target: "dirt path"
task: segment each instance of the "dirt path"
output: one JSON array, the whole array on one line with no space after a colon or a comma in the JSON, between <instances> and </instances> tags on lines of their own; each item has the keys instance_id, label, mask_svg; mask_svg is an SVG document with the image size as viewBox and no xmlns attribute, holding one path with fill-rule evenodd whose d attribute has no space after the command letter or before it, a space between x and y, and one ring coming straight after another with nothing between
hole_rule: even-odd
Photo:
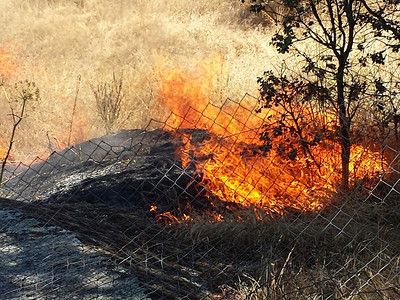
<instances>
[{"instance_id":1,"label":"dirt path","mask_svg":"<svg viewBox=\"0 0 400 300\"><path fill-rule=\"evenodd\" d=\"M24 215L21 211L2 207L0 203L0 299L146 299L143 288L139 286L137 278L130 274L123 268L113 262L106 256L95 249L82 244L75 234L55 226L49 226Z\"/></svg>"}]
</instances>

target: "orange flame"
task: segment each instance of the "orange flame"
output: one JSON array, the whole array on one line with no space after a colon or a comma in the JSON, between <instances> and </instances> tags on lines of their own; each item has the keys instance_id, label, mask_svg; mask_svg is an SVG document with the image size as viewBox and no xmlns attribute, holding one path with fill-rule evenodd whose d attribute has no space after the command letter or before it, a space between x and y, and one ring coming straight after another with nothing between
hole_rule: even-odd
<instances>
[{"instance_id":1,"label":"orange flame","mask_svg":"<svg viewBox=\"0 0 400 300\"><path fill-rule=\"evenodd\" d=\"M4 160L6 156L8 151L7 150L7 149L0 147L0 162Z\"/></svg>"},{"instance_id":2,"label":"orange flame","mask_svg":"<svg viewBox=\"0 0 400 300\"><path fill-rule=\"evenodd\" d=\"M5 48L0 48L0 78L4 78L2 79L8 78L12 75L18 71L20 65L19 64L15 58L15 57L8 48L9 47L3 47Z\"/></svg>"},{"instance_id":3,"label":"orange flame","mask_svg":"<svg viewBox=\"0 0 400 300\"><path fill-rule=\"evenodd\" d=\"M8 152L8 147L4 145L8 145L7 144L5 141L5 139L0 138L0 162L1 164L6 157ZM14 161L15 158L14 157L12 152L12 150L7 159L8 162Z\"/></svg>"},{"instance_id":4,"label":"orange flame","mask_svg":"<svg viewBox=\"0 0 400 300\"><path fill-rule=\"evenodd\" d=\"M319 162L318 167L306 156L298 156L291 160L283 159L276 150L272 150L266 155L254 155L252 150L262 145L260 138L265 120L271 117L271 113L266 111L256 115L253 111L257 102L245 99L239 103L228 100L222 107L213 106L204 91L211 88L208 84L212 75L213 62L206 61L202 63L200 68L203 72L203 76L194 77L179 68L168 70L161 76L162 86L158 101L175 113L167 122L167 129L204 129L211 133L211 137L200 142L192 141L192 136L187 133L181 133L183 146L176 151L184 169L194 165L198 173L202 175L201 183L212 194L224 201L238 203L244 206L254 205L270 212L282 213L289 208L304 211L320 210L326 204L340 182L341 176L341 165L340 146L337 142L325 140L314 147L314 160ZM382 166L377 158L380 155L358 145L353 145L351 149L350 174L353 182L359 178L369 178L382 171ZM332 130L337 124L335 116L327 113L322 116L316 116L327 125L326 130Z\"/></svg>"},{"instance_id":5,"label":"orange flame","mask_svg":"<svg viewBox=\"0 0 400 300\"><path fill-rule=\"evenodd\" d=\"M174 216L171 212L164 212L166 213L161 213L157 215L156 216L156 222L159 223L166 225L180 224L178 223L180 223L179 219Z\"/></svg>"}]
</instances>

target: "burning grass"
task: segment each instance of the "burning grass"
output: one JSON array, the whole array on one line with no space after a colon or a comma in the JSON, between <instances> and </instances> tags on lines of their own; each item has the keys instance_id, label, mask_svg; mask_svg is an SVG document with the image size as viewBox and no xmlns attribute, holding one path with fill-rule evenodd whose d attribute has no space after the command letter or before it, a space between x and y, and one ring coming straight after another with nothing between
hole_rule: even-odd
<instances>
[{"instance_id":1,"label":"burning grass","mask_svg":"<svg viewBox=\"0 0 400 300\"><path fill-rule=\"evenodd\" d=\"M176 149L176 156L181 162L183 170L195 168L198 177L191 184L198 185L198 195L202 197L216 197L225 202L238 204L244 207L254 205L270 213L283 214L286 210L317 211L328 205L341 180L341 168L340 145L337 138L338 121L332 113L318 109L317 103L298 102L292 106L293 115L285 114L285 120L280 119L283 113L282 107L274 107L256 114L257 99L247 96L238 102L227 99L222 106L214 105L205 91L209 84L207 80L214 72L216 60L204 62L198 69L203 70L203 75L198 77L184 72L180 69L166 69L161 77L163 85L158 98L159 103L173 112L166 122L164 129L169 131L182 140L183 146ZM386 166L379 152L375 152L364 146L354 144L351 149L350 170L352 184L366 183L383 172ZM301 127L306 136L300 138L291 131L276 126L286 121L285 128ZM204 130L208 136L199 140L186 129ZM274 137L274 141L266 145L262 139L267 134ZM307 147L302 146L307 142Z\"/></svg>"}]
</instances>

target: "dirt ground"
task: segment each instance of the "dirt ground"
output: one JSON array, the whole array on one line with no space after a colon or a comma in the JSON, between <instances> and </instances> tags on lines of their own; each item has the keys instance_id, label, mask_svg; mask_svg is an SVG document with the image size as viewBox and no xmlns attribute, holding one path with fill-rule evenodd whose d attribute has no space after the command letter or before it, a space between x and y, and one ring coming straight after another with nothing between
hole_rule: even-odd
<instances>
[{"instance_id":1,"label":"dirt ground","mask_svg":"<svg viewBox=\"0 0 400 300\"><path fill-rule=\"evenodd\" d=\"M50 226L42 223L33 218L25 216L20 210L6 209L0 206L0 299L146 299L143 288L139 286L137 278L122 267L111 260L97 249L86 246L77 238L75 234L55 226Z\"/></svg>"}]
</instances>

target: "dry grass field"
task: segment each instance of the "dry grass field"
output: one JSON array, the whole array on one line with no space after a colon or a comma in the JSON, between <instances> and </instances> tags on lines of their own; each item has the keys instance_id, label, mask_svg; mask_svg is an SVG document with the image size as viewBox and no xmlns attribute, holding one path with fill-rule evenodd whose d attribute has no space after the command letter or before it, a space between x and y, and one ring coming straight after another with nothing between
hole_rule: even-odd
<instances>
[{"instance_id":1,"label":"dry grass field","mask_svg":"<svg viewBox=\"0 0 400 300\"><path fill-rule=\"evenodd\" d=\"M93 91L100 83L109 82L115 73L116 78L123 79L123 92L122 113L114 129L129 128L143 128L151 118L164 120L167 112L157 104L161 73L168 68L178 68L193 77L207 76L208 85L202 92L214 102L228 97L239 98L246 93L257 94L256 78L278 58L269 44L271 34L265 21L251 14L237 0L210 1L154 0L147 1L129 0L104 1L98 0L4 0L0 2L1 31L0 42L1 76L9 86L20 80L34 81L40 90L41 100L27 110L27 114L18 131L13 156L19 160L29 161L38 155L45 156L55 150L105 133L104 125L97 111ZM7 145L11 122L7 103L2 92L0 99L1 111L0 135L3 148ZM202 69L211 65L214 71L205 75Z\"/></svg>"},{"instance_id":2,"label":"dry grass field","mask_svg":"<svg viewBox=\"0 0 400 300\"><path fill-rule=\"evenodd\" d=\"M31 188L28 202L0 198L4 207L20 206L28 214L46 224L55 225L79 234L82 241L97 245L142 279L148 290L171 299L190 298L194 286L198 289L193 295L210 299L393 299L399 296L400 206L398 132L393 135L393 114L382 122L372 112L373 96L362 98L360 113L354 120L355 146L363 147L361 163L372 149L380 172L369 166L374 176L354 181L349 192L323 194L324 205L308 210L286 205L276 212L251 205L244 209L241 202L230 202L217 193L230 182L224 176L239 173L239 165L251 166L235 182L231 192L234 197L256 164L250 164L251 156L256 157L262 171L273 170L268 192L288 174L286 185L275 193L258 195L257 199L282 201L291 204L306 193L306 201L319 196L314 177L307 177L308 163L292 174L295 158L280 165L275 156L267 166L246 143L238 139L246 130L226 132L233 123L244 124L254 115L254 106L245 109L237 100L257 97L259 90L257 79L267 69L281 70L290 62L292 70L297 61L284 62L270 44L275 29L269 19L253 14L238 0L112 0L0 0L0 160L9 143L13 122L10 106L16 111L20 110L21 90L33 81L41 94L27 103L26 112L18 128L10 159L27 163L39 156L47 168L28 169L38 181L23 180L23 171L15 173L15 186L25 191L24 184ZM169 126L179 133L179 145L158 137L146 144L145 133L137 134L137 143L131 144L133 150L122 156L92 143L86 162L80 143L122 129L145 129L152 119L175 123L169 107L183 111L192 103L199 112L199 102L212 102L212 109L191 123L196 125L203 118L212 123L209 127L191 128L192 136L184 128ZM85 201L80 195L86 183L89 196L100 182L119 201L122 193L138 192L133 200L146 205L142 211L124 211L118 208ZM197 168L196 160L215 163L218 148L231 153L238 144L237 161L231 161L221 154L220 166L231 166L232 173L223 172L217 192L208 194L209 180L197 185L197 180L206 178L204 168ZM61 188L51 181L55 201L40 197L33 189L43 188L43 180L50 179L54 170L59 171L58 183L71 176L64 197L57 198ZM382 79L394 85L399 82L397 59L392 64L370 67L362 77L382 73ZM235 142L199 154L195 152L200 144L211 145L209 128L214 126L223 131L219 142L233 136ZM181 219L166 211L154 212L155 203L144 201L147 189L174 206ZM127 167L144 182L134 181L115 187L110 179L125 179ZM94 158L96 151L115 154L113 165L119 173L106 169L108 161ZM218 108L227 99L231 99L247 118L241 123L229 106ZM326 183L341 172L336 164L322 177ZM66 174L69 154L76 158L76 173ZM246 191L246 197L255 190L264 173L260 172ZM206 197L209 205L197 215L195 204ZM331 147L323 156L328 158L338 156L338 148ZM143 152L143 167L134 169L136 156ZM225 127L218 125L218 115L230 117ZM321 49L303 44L311 53L322 54ZM177 137L164 126L161 137ZM181 172L171 179L169 163ZM177 188L182 174L191 180ZM157 155L169 148L172 159ZM78 145L55 154L45 161L50 154L74 144ZM226 215L213 214L212 207L221 209ZM188 155L176 160L177 150ZM100 193L98 199L108 201L107 194ZM158 222L157 216L164 216L169 222ZM310 189L300 186L302 176ZM159 187L164 178L171 186ZM183 213L193 209L193 219ZM211 168L212 175L225 168ZM59 154L64 160L53 164ZM193 131L201 137L197 142ZM186 192L194 187L194 195ZM321 184L324 193L329 189ZM79 177L87 171L87 178Z\"/></svg>"}]
</instances>

